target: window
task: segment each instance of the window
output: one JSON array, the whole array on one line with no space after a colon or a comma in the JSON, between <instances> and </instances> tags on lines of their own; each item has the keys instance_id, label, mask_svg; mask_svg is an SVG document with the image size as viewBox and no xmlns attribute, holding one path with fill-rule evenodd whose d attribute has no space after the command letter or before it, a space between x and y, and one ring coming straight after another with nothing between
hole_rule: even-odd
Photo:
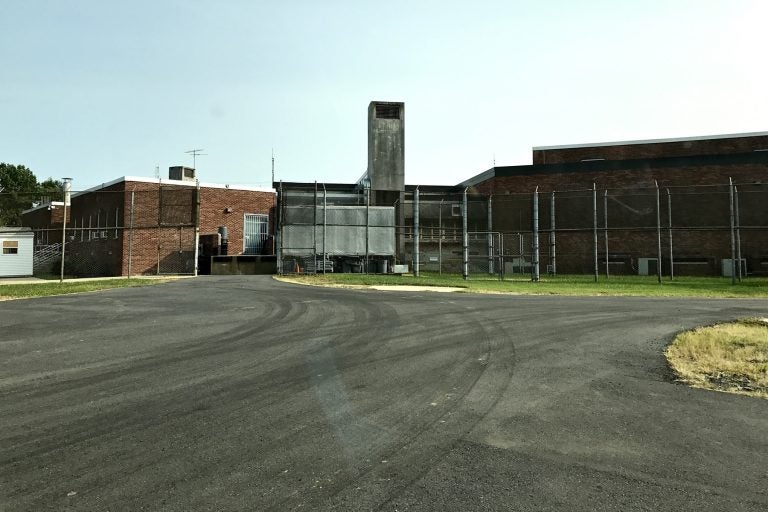
<instances>
[{"instance_id":1,"label":"window","mask_svg":"<svg viewBox=\"0 0 768 512\"><path fill-rule=\"evenodd\" d=\"M3 241L2 247L3 249L3 254L18 254L18 241Z\"/></svg>"},{"instance_id":2,"label":"window","mask_svg":"<svg viewBox=\"0 0 768 512\"><path fill-rule=\"evenodd\" d=\"M244 219L244 254L261 254L265 243L269 235L268 226L268 215L260 214L245 214Z\"/></svg>"}]
</instances>

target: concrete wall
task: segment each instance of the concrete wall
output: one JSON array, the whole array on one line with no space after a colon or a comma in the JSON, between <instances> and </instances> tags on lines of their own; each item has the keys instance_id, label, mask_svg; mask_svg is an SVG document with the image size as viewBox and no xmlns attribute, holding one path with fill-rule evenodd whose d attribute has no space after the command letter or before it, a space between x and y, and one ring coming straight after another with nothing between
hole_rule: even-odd
<instances>
[{"instance_id":1,"label":"concrete wall","mask_svg":"<svg viewBox=\"0 0 768 512\"><path fill-rule=\"evenodd\" d=\"M210 275L245 275L276 274L276 256L272 255L268 256L250 255L239 255L237 256L212 256L210 264L211 268Z\"/></svg>"},{"instance_id":2,"label":"concrete wall","mask_svg":"<svg viewBox=\"0 0 768 512\"><path fill-rule=\"evenodd\" d=\"M374 101L369 104L368 117L368 168L367 172L373 190L386 191L400 191L404 189L404 103L398 102L380 102Z\"/></svg>"}]
</instances>

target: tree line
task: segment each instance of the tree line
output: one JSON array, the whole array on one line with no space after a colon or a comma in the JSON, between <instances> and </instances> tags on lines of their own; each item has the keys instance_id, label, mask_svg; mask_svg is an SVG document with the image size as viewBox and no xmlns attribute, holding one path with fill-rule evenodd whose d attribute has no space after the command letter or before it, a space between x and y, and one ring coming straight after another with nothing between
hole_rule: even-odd
<instances>
[{"instance_id":1,"label":"tree line","mask_svg":"<svg viewBox=\"0 0 768 512\"><path fill-rule=\"evenodd\" d=\"M36 203L46 200L55 201L63 201L63 182L49 177L41 182L30 169L23 165L17 165L0 162L0 226L21 226L21 214L23 210L30 208Z\"/></svg>"}]
</instances>

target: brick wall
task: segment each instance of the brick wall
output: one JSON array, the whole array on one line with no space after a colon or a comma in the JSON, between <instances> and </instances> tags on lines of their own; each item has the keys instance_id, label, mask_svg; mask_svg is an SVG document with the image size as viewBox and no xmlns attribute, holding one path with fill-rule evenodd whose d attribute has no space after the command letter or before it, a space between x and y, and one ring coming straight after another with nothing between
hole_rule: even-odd
<instances>
[{"instance_id":1,"label":"brick wall","mask_svg":"<svg viewBox=\"0 0 768 512\"><path fill-rule=\"evenodd\" d=\"M61 236L63 213L63 206L43 206L22 215L22 226L29 227L33 229L35 236L35 245L47 245L61 242ZM69 208L67 214L68 221L71 221L71 210Z\"/></svg>"},{"instance_id":2,"label":"brick wall","mask_svg":"<svg viewBox=\"0 0 768 512\"><path fill-rule=\"evenodd\" d=\"M485 194L498 194L522 192L533 192L538 185L540 191L558 191L575 190L592 188L593 182L599 188L628 189L642 187L653 187L656 180L660 187L710 185L727 185L730 176L737 183L768 182L768 166L764 164L712 165L654 168L650 164L642 169L622 169L607 171L583 172L541 173L530 172L511 176L496 176L474 186L473 190Z\"/></svg>"},{"instance_id":3,"label":"brick wall","mask_svg":"<svg viewBox=\"0 0 768 512\"><path fill-rule=\"evenodd\" d=\"M226 226L228 230L229 242L228 253L231 255L243 253L244 243L243 232L245 214L264 214L269 215L269 233L273 235L275 226L274 212L276 201L276 193L266 192L215 188L202 188L201 193L200 230L201 235L217 234L219 226ZM268 254L273 254L270 242Z\"/></svg>"},{"instance_id":4,"label":"brick wall","mask_svg":"<svg viewBox=\"0 0 768 512\"><path fill-rule=\"evenodd\" d=\"M716 165L656 168L649 165L643 168L593 172L532 173L530 166L525 168L525 174L493 177L471 188L473 194L494 194L494 229L502 232L531 231L531 194L538 186L540 193L541 262L547 264L548 239L550 192L556 191L556 226L559 231L557 238L558 272L591 273L594 267L592 225L593 219L591 189L594 182L598 189L599 258L604 262L604 189L608 189L609 261L625 261L609 265L613 273L637 273L637 258L657 258L655 179L659 181L662 234L662 269L668 274L668 228L667 186L671 195L675 273L682 275L720 275L722 259L730 258L730 215L728 177L738 183L742 255L746 260L750 272L766 273L768 266L768 185L748 185L768 181L768 166L763 164Z\"/></svg>"},{"instance_id":5,"label":"brick wall","mask_svg":"<svg viewBox=\"0 0 768 512\"><path fill-rule=\"evenodd\" d=\"M668 142L624 144L583 147L570 147L566 148L533 150L533 164L549 164L573 162L579 162L586 159L603 159L608 160L641 159L664 157L747 153L759 149L768 149L768 135L753 136L698 140L687 140Z\"/></svg>"},{"instance_id":6,"label":"brick wall","mask_svg":"<svg viewBox=\"0 0 768 512\"><path fill-rule=\"evenodd\" d=\"M69 274L83 276L120 275L161 274L193 273L195 266L195 226L199 222L201 235L217 233L218 226L227 226L230 238L229 254L243 253L243 231L245 213L269 215L269 233L274 233L275 194L271 192L212 187L201 187L199 220L196 209L197 188L193 186L139 181L121 181L110 186L74 195L68 213L68 240L65 270ZM23 216L25 225L48 232L50 244L61 240L61 209L40 208ZM269 242L266 249L271 253L273 247Z\"/></svg>"},{"instance_id":7,"label":"brick wall","mask_svg":"<svg viewBox=\"0 0 768 512\"><path fill-rule=\"evenodd\" d=\"M189 201L193 214L195 187L164 185L162 195L157 183L129 182L125 184L126 216L130 211L131 191L134 192L133 238L126 234L123 241L123 252L122 275L128 275L128 253L131 246L131 272L137 274L190 273L194 271L194 215L191 224L186 223L182 205ZM249 213L270 215L269 233L274 233L273 215L275 203L275 193L269 192L213 187L200 187L199 235L217 234L219 226L227 226L229 233L229 254L241 254L243 249L244 214ZM170 226L162 220L178 221L176 225ZM127 216L125 220L128 227L130 220Z\"/></svg>"}]
</instances>

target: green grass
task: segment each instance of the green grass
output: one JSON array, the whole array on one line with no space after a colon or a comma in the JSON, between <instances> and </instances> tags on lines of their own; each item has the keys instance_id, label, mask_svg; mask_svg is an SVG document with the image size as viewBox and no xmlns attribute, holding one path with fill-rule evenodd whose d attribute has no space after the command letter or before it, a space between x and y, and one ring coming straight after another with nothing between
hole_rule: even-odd
<instances>
[{"instance_id":1,"label":"green grass","mask_svg":"<svg viewBox=\"0 0 768 512\"><path fill-rule=\"evenodd\" d=\"M768 398L768 321L754 319L699 328L679 334L666 350L665 355L680 380L695 387Z\"/></svg>"},{"instance_id":2,"label":"green grass","mask_svg":"<svg viewBox=\"0 0 768 512\"><path fill-rule=\"evenodd\" d=\"M76 293L89 292L108 289L144 286L156 284L166 281L159 279L148 279L134 278L132 279L120 278L115 279L88 281L74 281L70 282L66 281L64 283L52 282L21 284L0 284L0 299L38 297Z\"/></svg>"},{"instance_id":3,"label":"green grass","mask_svg":"<svg viewBox=\"0 0 768 512\"><path fill-rule=\"evenodd\" d=\"M473 293L507 293L541 295L582 295L674 297L703 297L734 298L745 297L768 298L768 278L750 278L734 285L729 278L707 277L679 277L670 282L667 277L660 285L655 276L613 276L607 279L602 275L596 283L593 276L578 275L560 276L542 276L538 283L531 282L530 277L517 275L508 277L503 280L474 276L465 281L461 276L422 273L420 277L409 275L396 276L392 275L337 274L290 276L290 280L306 284L320 285L403 285L456 287Z\"/></svg>"}]
</instances>

